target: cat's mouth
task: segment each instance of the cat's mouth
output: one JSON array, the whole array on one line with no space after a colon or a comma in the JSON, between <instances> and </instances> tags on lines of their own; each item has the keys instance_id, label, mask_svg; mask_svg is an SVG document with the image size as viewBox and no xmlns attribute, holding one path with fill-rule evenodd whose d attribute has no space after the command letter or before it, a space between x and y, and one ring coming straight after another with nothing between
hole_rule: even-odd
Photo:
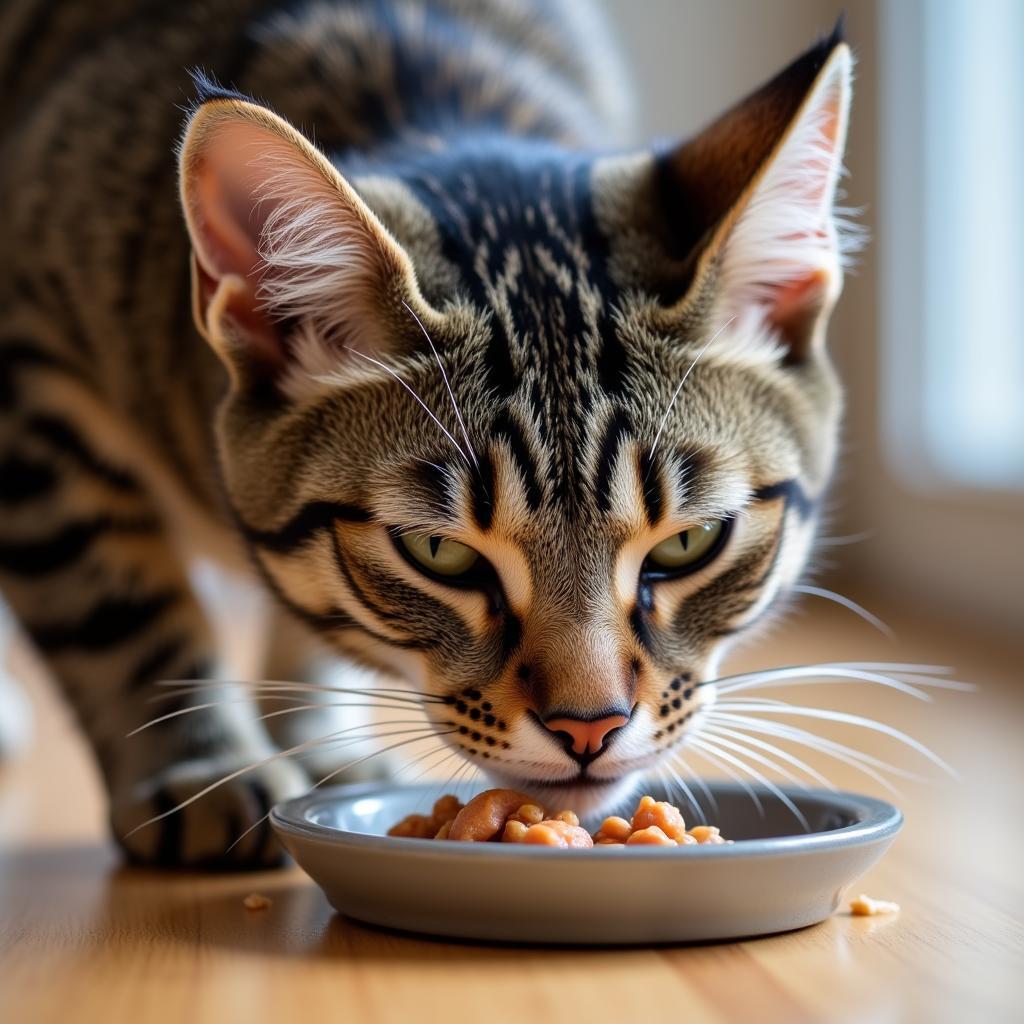
<instances>
[{"instance_id":1,"label":"cat's mouth","mask_svg":"<svg viewBox=\"0 0 1024 1024\"><path fill-rule=\"evenodd\" d=\"M633 794L639 780L639 773L633 772L607 779L590 776L584 770L572 778L553 781L549 779L528 779L506 776L493 772L489 772L499 783L536 796L548 810L573 809L582 817L607 813Z\"/></svg>"}]
</instances>

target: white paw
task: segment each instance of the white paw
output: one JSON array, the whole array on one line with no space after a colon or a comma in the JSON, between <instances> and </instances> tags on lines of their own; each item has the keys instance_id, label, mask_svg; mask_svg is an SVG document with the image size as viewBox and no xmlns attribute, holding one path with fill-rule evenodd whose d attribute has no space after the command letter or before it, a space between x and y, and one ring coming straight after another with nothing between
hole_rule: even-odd
<instances>
[{"instance_id":1,"label":"white paw","mask_svg":"<svg viewBox=\"0 0 1024 1024\"><path fill-rule=\"evenodd\" d=\"M240 870L273 867L283 863L284 853L265 817L274 804L307 791L310 780L300 766L284 758L248 771L210 790L188 805L148 824L143 823L180 805L219 780L250 763L236 757L190 761L175 765L125 790L111 794L111 821L114 834L132 861L153 866L230 869Z\"/></svg>"},{"instance_id":2,"label":"white paw","mask_svg":"<svg viewBox=\"0 0 1024 1024\"><path fill-rule=\"evenodd\" d=\"M19 685L8 673L4 663L4 637L0 635L0 759L6 759L25 749L29 744L33 735L33 722L31 705ZM4 631L5 627L0 614L0 634Z\"/></svg>"}]
</instances>

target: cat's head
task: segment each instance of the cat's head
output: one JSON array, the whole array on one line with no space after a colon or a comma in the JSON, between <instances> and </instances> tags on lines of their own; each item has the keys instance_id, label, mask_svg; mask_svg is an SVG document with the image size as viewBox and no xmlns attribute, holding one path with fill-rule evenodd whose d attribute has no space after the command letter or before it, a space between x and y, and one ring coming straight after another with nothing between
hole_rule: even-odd
<instances>
[{"instance_id":1,"label":"cat's head","mask_svg":"<svg viewBox=\"0 0 1024 1024\"><path fill-rule=\"evenodd\" d=\"M529 789L546 783L583 810L611 800L627 778L653 766L684 740L701 705L714 699L713 679L726 646L764 618L804 567L835 452L841 399L823 346L826 323L841 286L843 245L833 209L848 112L851 59L846 44L831 38L687 143L655 152L594 156L535 141L477 140L430 147L376 167L349 161L344 175L289 124L258 105L214 92L194 111L182 150L182 196L193 244L195 318L229 370L231 387L218 424L227 497L265 577L283 602L341 650L394 671L439 699L427 707L443 738L498 779Z\"/></svg>"}]
</instances>

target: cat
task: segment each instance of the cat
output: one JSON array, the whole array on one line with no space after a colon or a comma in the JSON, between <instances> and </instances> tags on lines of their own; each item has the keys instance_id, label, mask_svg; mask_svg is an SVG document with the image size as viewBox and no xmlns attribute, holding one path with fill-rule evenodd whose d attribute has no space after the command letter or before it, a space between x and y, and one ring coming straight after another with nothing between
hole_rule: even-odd
<instances>
[{"instance_id":1,"label":"cat","mask_svg":"<svg viewBox=\"0 0 1024 1024\"><path fill-rule=\"evenodd\" d=\"M827 322L841 290L846 236L835 203L851 96L851 55L840 28L687 142L625 151L612 145L625 117L617 58L597 14L574 0L250 0L81 4L19 0L0 12L3 249L0 253L0 590L77 713L109 791L111 829L132 861L169 866L267 867L281 855L264 819L270 805L311 785L300 759L273 757L279 745L316 746L279 732L290 716L259 717L303 690L257 689L258 701L206 699L203 687L158 690L160 680L215 680L219 648L188 566L209 557L273 595L267 678L306 680L317 649L400 678L410 689L365 686L354 693L421 716L411 740L432 734L495 781L588 811L608 807L698 729L725 649L773 612L806 564L835 458L842 394L825 348ZM345 743L327 751L343 778ZM158 714L162 724L125 738Z\"/></svg>"}]
</instances>

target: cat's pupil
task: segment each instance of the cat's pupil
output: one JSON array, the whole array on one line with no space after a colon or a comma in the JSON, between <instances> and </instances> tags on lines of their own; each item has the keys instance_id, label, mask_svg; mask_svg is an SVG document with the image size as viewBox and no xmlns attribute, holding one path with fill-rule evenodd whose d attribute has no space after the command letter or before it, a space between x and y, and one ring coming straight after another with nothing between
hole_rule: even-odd
<instances>
[{"instance_id":1,"label":"cat's pupil","mask_svg":"<svg viewBox=\"0 0 1024 1024\"><path fill-rule=\"evenodd\" d=\"M436 558L437 552L442 540L441 536L435 535L431 535L429 538L429 544L431 556L432 558Z\"/></svg>"}]
</instances>

